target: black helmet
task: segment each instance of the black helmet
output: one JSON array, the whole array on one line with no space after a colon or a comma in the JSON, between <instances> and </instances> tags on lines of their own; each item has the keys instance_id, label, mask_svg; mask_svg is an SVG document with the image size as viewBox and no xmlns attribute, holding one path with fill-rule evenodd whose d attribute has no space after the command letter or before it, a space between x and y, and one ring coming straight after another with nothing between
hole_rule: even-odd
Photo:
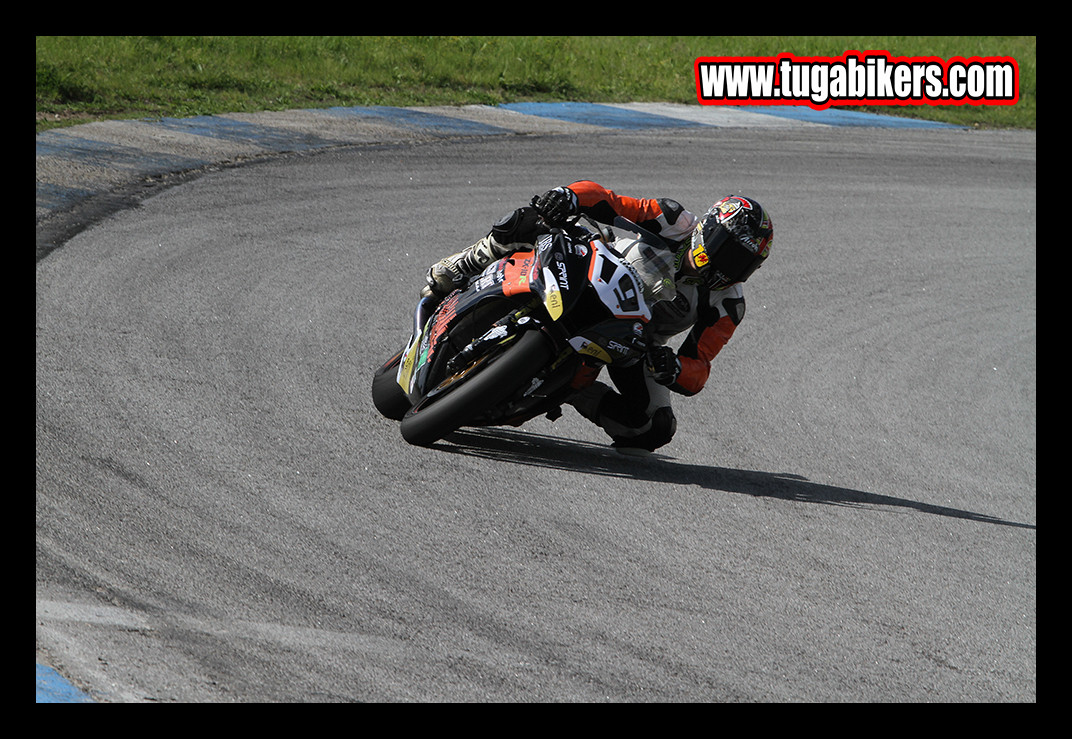
<instances>
[{"instance_id":1,"label":"black helmet","mask_svg":"<svg viewBox=\"0 0 1072 739\"><path fill-rule=\"evenodd\" d=\"M713 290L723 289L734 283L744 282L767 259L773 240L773 226L770 217L757 201L744 196L728 196L717 202L704 214L693 233L690 249L692 260L707 286Z\"/></svg>"}]
</instances>

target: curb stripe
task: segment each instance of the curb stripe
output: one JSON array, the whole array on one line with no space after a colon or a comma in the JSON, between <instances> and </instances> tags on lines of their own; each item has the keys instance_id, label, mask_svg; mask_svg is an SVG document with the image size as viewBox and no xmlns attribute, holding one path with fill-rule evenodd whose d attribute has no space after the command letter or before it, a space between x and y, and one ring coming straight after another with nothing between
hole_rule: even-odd
<instances>
[{"instance_id":1,"label":"curb stripe","mask_svg":"<svg viewBox=\"0 0 1072 739\"><path fill-rule=\"evenodd\" d=\"M36 703L90 703L94 702L88 695L76 688L57 673L54 669L36 663Z\"/></svg>"},{"instance_id":2,"label":"curb stripe","mask_svg":"<svg viewBox=\"0 0 1072 739\"><path fill-rule=\"evenodd\" d=\"M499 105L499 108L524 114L620 130L633 130L653 128L678 128L695 127L704 124L669 116L656 114L637 109L632 110L610 105L583 103L515 103Z\"/></svg>"},{"instance_id":3,"label":"curb stripe","mask_svg":"<svg viewBox=\"0 0 1072 739\"><path fill-rule=\"evenodd\" d=\"M372 121L381 121L396 125L400 125L417 130L438 132L447 135L489 135L508 134L512 132L504 128L471 120L461 119L419 110L386 106L358 106L356 107L337 107L310 111L323 115Z\"/></svg>"},{"instance_id":4,"label":"curb stripe","mask_svg":"<svg viewBox=\"0 0 1072 739\"><path fill-rule=\"evenodd\" d=\"M955 124L848 110L832 107L822 110L816 110L807 106L778 105L780 106L749 106L755 113L790 120L806 121L830 126L908 128L965 129L966 127Z\"/></svg>"},{"instance_id":5,"label":"curb stripe","mask_svg":"<svg viewBox=\"0 0 1072 739\"><path fill-rule=\"evenodd\" d=\"M220 116L197 116L189 118L165 118L150 124L162 129L229 142L252 144L267 151L305 151L341 144L341 141L323 138L312 132L293 131L275 127L265 126Z\"/></svg>"}]
</instances>

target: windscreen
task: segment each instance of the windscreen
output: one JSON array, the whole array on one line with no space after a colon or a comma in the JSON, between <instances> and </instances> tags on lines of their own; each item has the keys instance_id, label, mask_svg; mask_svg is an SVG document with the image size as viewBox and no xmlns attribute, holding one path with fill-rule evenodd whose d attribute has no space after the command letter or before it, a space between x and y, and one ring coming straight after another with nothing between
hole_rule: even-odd
<instances>
[{"instance_id":1,"label":"windscreen","mask_svg":"<svg viewBox=\"0 0 1072 739\"><path fill-rule=\"evenodd\" d=\"M614 244L615 249L621 253L634 269L642 283L645 299L649 304L664 300L672 300L676 295L674 253L667 248L653 245L630 234L619 237Z\"/></svg>"}]
</instances>

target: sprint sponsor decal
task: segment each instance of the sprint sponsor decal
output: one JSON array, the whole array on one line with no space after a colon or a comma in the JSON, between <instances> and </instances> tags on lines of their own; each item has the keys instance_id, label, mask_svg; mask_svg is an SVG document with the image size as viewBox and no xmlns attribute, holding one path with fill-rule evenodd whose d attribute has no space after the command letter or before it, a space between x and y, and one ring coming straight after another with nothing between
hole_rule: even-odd
<instances>
[{"instance_id":1,"label":"sprint sponsor decal","mask_svg":"<svg viewBox=\"0 0 1072 739\"><path fill-rule=\"evenodd\" d=\"M1019 98L1019 70L1015 59L1008 57L956 57L946 60L935 57L893 57L887 51L848 52L838 57L797 57L791 54L781 54L776 57L698 57L694 63L699 103L709 105L806 105L819 109L840 105L956 105L968 104L1013 105Z\"/></svg>"}]
</instances>

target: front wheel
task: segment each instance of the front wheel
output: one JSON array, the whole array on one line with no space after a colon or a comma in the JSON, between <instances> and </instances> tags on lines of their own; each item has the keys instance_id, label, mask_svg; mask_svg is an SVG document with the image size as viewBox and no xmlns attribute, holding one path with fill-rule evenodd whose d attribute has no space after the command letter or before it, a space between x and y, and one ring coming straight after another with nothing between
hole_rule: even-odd
<instances>
[{"instance_id":1,"label":"front wheel","mask_svg":"<svg viewBox=\"0 0 1072 739\"><path fill-rule=\"evenodd\" d=\"M493 362L472 370L472 374L457 387L440 397L434 397L416 405L407 412L401 421L401 432L404 439L411 444L425 447L442 438L507 398L526 383L553 358L553 351L549 341L540 331L528 331Z\"/></svg>"},{"instance_id":2,"label":"front wheel","mask_svg":"<svg viewBox=\"0 0 1072 739\"><path fill-rule=\"evenodd\" d=\"M374 406L384 417L394 420L401 420L410 406L408 398L396 380L397 369L403 353L400 351L380 367L374 374L371 393Z\"/></svg>"}]
</instances>

